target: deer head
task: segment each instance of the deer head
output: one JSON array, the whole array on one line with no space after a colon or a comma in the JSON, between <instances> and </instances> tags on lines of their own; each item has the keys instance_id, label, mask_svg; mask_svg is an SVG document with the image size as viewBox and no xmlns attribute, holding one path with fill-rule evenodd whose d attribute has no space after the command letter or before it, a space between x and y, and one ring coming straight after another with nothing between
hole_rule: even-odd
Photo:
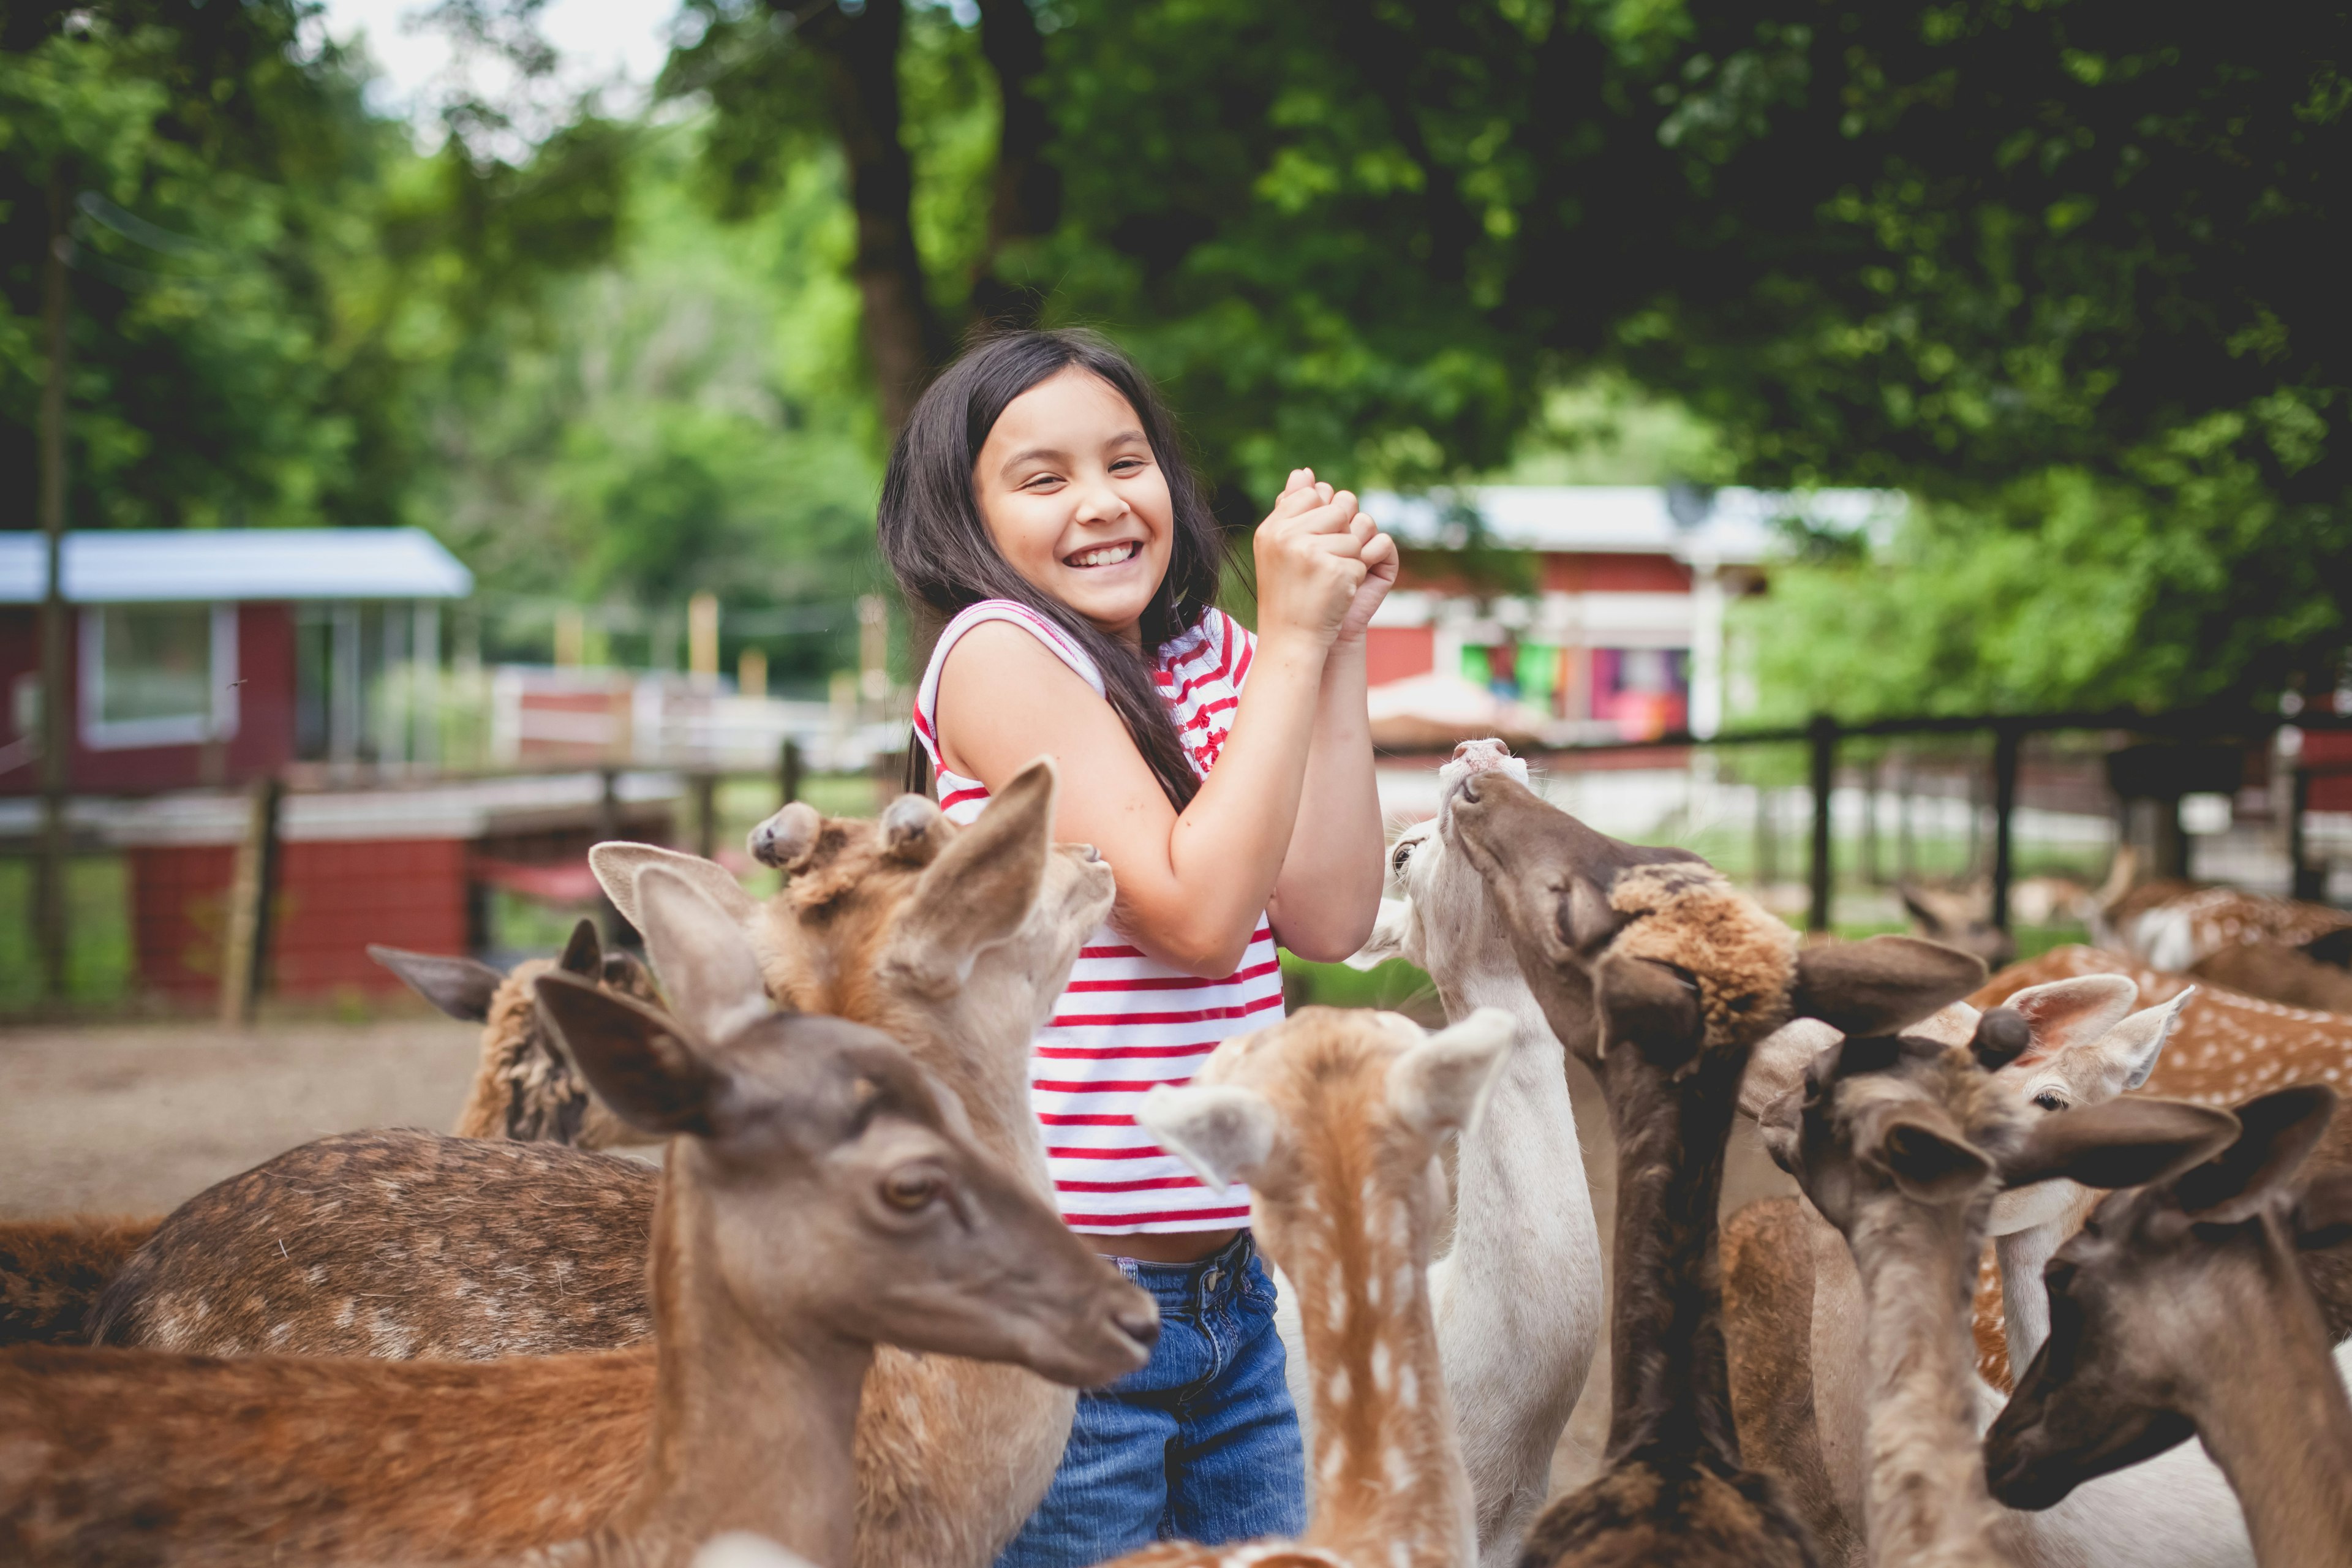
<instances>
[{"instance_id":1,"label":"deer head","mask_svg":"<svg viewBox=\"0 0 2352 1568\"><path fill-rule=\"evenodd\" d=\"M1158 1331L1152 1300L1078 1241L1035 1191L973 1142L959 1104L898 1046L878 1031L833 1017L772 1012L757 961L739 925L685 877L657 866L636 878L637 915L673 1007L667 1013L558 972L536 982L541 1002L597 1093L637 1128L672 1140L664 1179L677 1191L665 1208L691 1215L680 1238L704 1287L722 1293L737 1319L781 1351L804 1342L814 1331L850 1341L1021 1363L1066 1384L1101 1384L1141 1365Z\"/></svg>"},{"instance_id":2,"label":"deer head","mask_svg":"<svg viewBox=\"0 0 2352 1568\"><path fill-rule=\"evenodd\" d=\"M1490 772L1527 783L1527 763L1512 756L1499 739L1464 742L1439 772L1441 800L1438 816L1405 827L1391 841L1381 912L1365 946L1347 963L1362 970L1400 956L1430 973L1444 993L1479 992L1486 978L1520 984L1507 938L1484 880L1450 837L1451 806L1464 780ZM1448 994L1449 1008L1462 998Z\"/></svg>"},{"instance_id":3,"label":"deer head","mask_svg":"<svg viewBox=\"0 0 2352 1568\"><path fill-rule=\"evenodd\" d=\"M1699 975L1706 963L1677 960L1675 943L1637 938L1630 947L1616 939L1685 891L1721 879L1703 860L1682 850L1631 846L1597 833L1497 771L1467 776L1451 799L1449 833L1486 879L1523 973L1560 1040L1594 1065L1603 1051L1595 994L1604 968L1614 970L1619 1005L1631 1036L1696 1050L1702 1019L1753 1040L1792 1016L1819 1019L1843 1033L1884 1033L1915 1023L1982 983L1981 961L1921 941L1894 937L1797 951L1792 932L1778 937L1743 912L1734 921L1748 954L1694 991L1677 975ZM1695 937L1704 945L1733 935L1730 925ZM1763 956L1776 944L1788 954L1784 961ZM1720 902L1726 912L1747 903Z\"/></svg>"},{"instance_id":4,"label":"deer head","mask_svg":"<svg viewBox=\"0 0 2352 1568\"><path fill-rule=\"evenodd\" d=\"M2063 1178L2096 1187L2114 1187L2162 1178L2206 1158L2235 1133L2228 1114L2184 1103L2148 1100L2116 1100L2068 1113L2036 1115L1999 1076L2031 1049L2032 1028L2017 1011L1996 1007L1982 1015L1966 1045L1949 1044L1920 1035L1848 1037L1830 1044L1808 1065L1801 1087L1782 1097L1765 1115L1769 1142L1824 1216L1851 1235L1868 1205L1888 1203L1965 1208L1992 1197L1995 1188L2015 1192Z\"/></svg>"},{"instance_id":5,"label":"deer head","mask_svg":"<svg viewBox=\"0 0 2352 1568\"><path fill-rule=\"evenodd\" d=\"M1992 1493L2012 1508L2048 1509L2085 1481L2161 1453L2197 1430L2189 1394L2195 1369L2242 1336L2298 1330L2324 1363L2326 1337L2293 1255L2297 1250L2329 1250L2352 1243L2352 1173L2334 1168L2306 1181L2297 1177L2336 1110L2336 1095L2324 1085L2301 1085L2245 1100L2233 1109L2234 1137L2210 1159L2175 1175L2103 1199L2083 1228L2059 1249L2045 1269L2052 1332L1984 1440Z\"/></svg>"},{"instance_id":6,"label":"deer head","mask_svg":"<svg viewBox=\"0 0 2352 1568\"><path fill-rule=\"evenodd\" d=\"M637 879L647 868L662 867L688 879L731 919L757 952L769 994L785 1007L856 1018L899 1037L973 1110L986 1133L1013 1128L1037 1144L1025 1095L1028 1041L1059 994L1085 939L1108 913L1115 892L1110 870L1087 846L1055 846L1051 839L1057 774L1050 760L1039 760L1015 777L974 824L958 827L921 796L899 797L875 821L823 817L803 803L792 804L752 832L753 852L786 874L784 888L763 905L716 863L641 844L601 844L591 862L616 907L635 922ZM1045 1181L1041 1144L1034 1154L1035 1180Z\"/></svg>"}]
</instances>

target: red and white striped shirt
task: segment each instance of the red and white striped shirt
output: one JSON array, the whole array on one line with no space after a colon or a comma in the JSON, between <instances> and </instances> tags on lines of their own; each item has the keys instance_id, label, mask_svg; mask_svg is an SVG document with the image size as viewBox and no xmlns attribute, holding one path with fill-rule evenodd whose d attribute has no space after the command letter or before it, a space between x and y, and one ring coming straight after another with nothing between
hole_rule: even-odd
<instances>
[{"instance_id":1,"label":"red and white striped shirt","mask_svg":"<svg viewBox=\"0 0 2352 1568\"><path fill-rule=\"evenodd\" d=\"M1282 1018L1281 975L1272 931L1262 914L1239 968L1223 980L1202 980L1151 960L1107 923L1087 941L1049 1023L1035 1037L1031 1064L1033 1104L1042 1125L1062 1216L1076 1231L1109 1234L1215 1230L1248 1223L1248 1196L1240 1186L1213 1195L1177 1158L1165 1153L1133 1121L1137 1103L1154 1084L1187 1084L1219 1041ZM1198 626L1159 648L1153 670L1197 774L1205 777L1224 744L1255 651L1255 636L1222 611L1212 609ZM1093 659L1059 627L1017 602L992 600L969 606L944 627L917 693L914 725L937 773L940 805L950 820L968 824L990 798L983 784L944 767L938 752L936 710L940 675L950 649L965 632L988 621L1007 621L1033 634L1100 694L1105 683Z\"/></svg>"}]
</instances>

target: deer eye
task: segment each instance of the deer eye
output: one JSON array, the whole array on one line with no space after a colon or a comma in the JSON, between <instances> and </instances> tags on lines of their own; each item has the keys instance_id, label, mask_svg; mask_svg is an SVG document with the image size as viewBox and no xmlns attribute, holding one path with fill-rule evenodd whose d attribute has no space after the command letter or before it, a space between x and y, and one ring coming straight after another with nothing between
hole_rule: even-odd
<instances>
[{"instance_id":1,"label":"deer eye","mask_svg":"<svg viewBox=\"0 0 2352 1568\"><path fill-rule=\"evenodd\" d=\"M1391 868L1394 872L1402 874L1417 846L1417 841L1408 840L1399 843L1391 854Z\"/></svg>"},{"instance_id":2,"label":"deer eye","mask_svg":"<svg viewBox=\"0 0 2352 1568\"><path fill-rule=\"evenodd\" d=\"M943 1183L936 1174L924 1171L910 1170L894 1173L882 1183L881 1195L888 1205L902 1212L917 1212L936 1200L942 1190Z\"/></svg>"},{"instance_id":3,"label":"deer eye","mask_svg":"<svg viewBox=\"0 0 2352 1568\"><path fill-rule=\"evenodd\" d=\"M2044 1089L2034 1096L2032 1104L2046 1111L2060 1111L2068 1108L2066 1100L2055 1089Z\"/></svg>"}]
</instances>

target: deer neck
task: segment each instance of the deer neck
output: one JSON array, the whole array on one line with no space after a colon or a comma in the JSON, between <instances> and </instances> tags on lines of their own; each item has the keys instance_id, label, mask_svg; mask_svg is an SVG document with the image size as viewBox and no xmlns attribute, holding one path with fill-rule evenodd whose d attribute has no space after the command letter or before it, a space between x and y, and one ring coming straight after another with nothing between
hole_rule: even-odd
<instances>
[{"instance_id":1,"label":"deer neck","mask_svg":"<svg viewBox=\"0 0 2352 1568\"><path fill-rule=\"evenodd\" d=\"M1633 1042L1619 1042L1601 1060L1618 1158L1612 1322L1612 1411L1606 1458L1612 1467L1641 1450L1654 1459L1704 1463L1727 1471L1739 1468L1739 1451L1730 1415L1716 1229L1726 1151L1746 1049L1707 1049L1679 1083L1643 1058Z\"/></svg>"},{"instance_id":2,"label":"deer neck","mask_svg":"<svg viewBox=\"0 0 2352 1568\"><path fill-rule=\"evenodd\" d=\"M1873 1561L1891 1564L1979 1564L2006 1561L1991 1542L1995 1511L1987 1489L1977 1430L1972 1332L1975 1263L1981 1250L1984 1203L1929 1205L1890 1192L1866 1203L1849 1240L1862 1282L1865 1304L1868 1371L1866 1520Z\"/></svg>"},{"instance_id":3,"label":"deer neck","mask_svg":"<svg viewBox=\"0 0 2352 1568\"><path fill-rule=\"evenodd\" d=\"M2256 1288L2235 1295L2242 1310L2228 1312L2229 1331L2199 1337L2221 1354L2183 1358L2182 1404L2209 1452L2240 1496L2257 1561L2265 1568L2313 1568L2352 1562L2352 1418L2323 1321L2291 1258L2271 1258Z\"/></svg>"},{"instance_id":4,"label":"deer neck","mask_svg":"<svg viewBox=\"0 0 2352 1568\"><path fill-rule=\"evenodd\" d=\"M1284 1229L1305 1239L1286 1270L1297 1291L1308 1365L1313 1369L1314 1516L1300 1543L1332 1550L1349 1561L1379 1561L1404 1568L1465 1568L1475 1556L1475 1517L1440 1359L1426 1280L1430 1222L1422 1209L1378 1180L1349 1180L1322 1187L1318 1214L1294 1214Z\"/></svg>"},{"instance_id":5,"label":"deer neck","mask_svg":"<svg viewBox=\"0 0 2352 1568\"><path fill-rule=\"evenodd\" d=\"M1476 1300L1517 1318L1527 1312L1555 1313L1561 1301L1578 1299L1598 1269L1598 1238L1560 1047L1531 993L1514 969L1507 984L1496 980L1439 988L1448 1018L1458 1022L1483 1005L1508 1010L1517 1024L1517 1041L1475 1127L1461 1138L1456 1174L1456 1219L1452 1248L1436 1266L1433 1289L1439 1301ZM1482 1282L1470 1296L1456 1297L1466 1279Z\"/></svg>"},{"instance_id":6,"label":"deer neck","mask_svg":"<svg viewBox=\"0 0 2352 1568\"><path fill-rule=\"evenodd\" d=\"M819 1563L850 1561L855 1504L851 1448L864 1377L874 1358L873 1344L835 1334L812 1320L783 1334L762 1333L743 1317L710 1265L716 1255L715 1215L690 1175L696 1150L684 1138L672 1142L655 1220L652 1272L658 1366L652 1431L644 1472L611 1529L614 1534L654 1547L677 1546L681 1559L711 1536L726 1531L753 1531Z\"/></svg>"},{"instance_id":7,"label":"deer neck","mask_svg":"<svg viewBox=\"0 0 2352 1568\"><path fill-rule=\"evenodd\" d=\"M2077 1231L2100 1194L2083 1187L2064 1213L2051 1220L1997 1237L1994 1245L2000 1272L2005 1339L2012 1382L2032 1360L2048 1338L2050 1328L2049 1300L2042 1272L2056 1250Z\"/></svg>"}]
</instances>

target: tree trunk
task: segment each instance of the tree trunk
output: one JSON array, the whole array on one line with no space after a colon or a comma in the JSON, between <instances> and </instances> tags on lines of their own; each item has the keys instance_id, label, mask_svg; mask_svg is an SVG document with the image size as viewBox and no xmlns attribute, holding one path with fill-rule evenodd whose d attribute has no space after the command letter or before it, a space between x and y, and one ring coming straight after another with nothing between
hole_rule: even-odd
<instances>
[{"instance_id":1,"label":"tree trunk","mask_svg":"<svg viewBox=\"0 0 2352 1568\"><path fill-rule=\"evenodd\" d=\"M68 942L66 888L68 851L67 810L69 784L69 745L67 608L62 591L62 550L66 505L67 245L67 176L61 163L51 170L48 182L48 247L44 261L44 334L47 363L39 412L39 512L46 544L47 583L39 617L41 671L40 752L41 826L35 881L34 931L40 949L44 993L51 1001L62 1001L67 994Z\"/></svg>"},{"instance_id":2,"label":"tree trunk","mask_svg":"<svg viewBox=\"0 0 2352 1568\"><path fill-rule=\"evenodd\" d=\"M929 376L946 359L950 346L929 306L910 220L912 168L900 137L901 104L896 68L904 19L901 0L867 0L853 13L847 5L835 5L803 36L824 58L830 104L848 169L857 238L853 271L861 293L863 336L874 369L884 420L893 435L902 426Z\"/></svg>"},{"instance_id":3,"label":"tree trunk","mask_svg":"<svg viewBox=\"0 0 2352 1568\"><path fill-rule=\"evenodd\" d=\"M1043 40L1028 0L981 0L981 42L997 79L1001 107L1000 134L987 248L973 279L972 315L981 327L1030 327L1037 322L1044 298L1036 289L1004 279L1000 270L1003 253L1009 246L1050 234L1058 222L1062 190L1059 174L1045 155L1052 130L1045 108L1031 89L1045 66Z\"/></svg>"}]
</instances>

